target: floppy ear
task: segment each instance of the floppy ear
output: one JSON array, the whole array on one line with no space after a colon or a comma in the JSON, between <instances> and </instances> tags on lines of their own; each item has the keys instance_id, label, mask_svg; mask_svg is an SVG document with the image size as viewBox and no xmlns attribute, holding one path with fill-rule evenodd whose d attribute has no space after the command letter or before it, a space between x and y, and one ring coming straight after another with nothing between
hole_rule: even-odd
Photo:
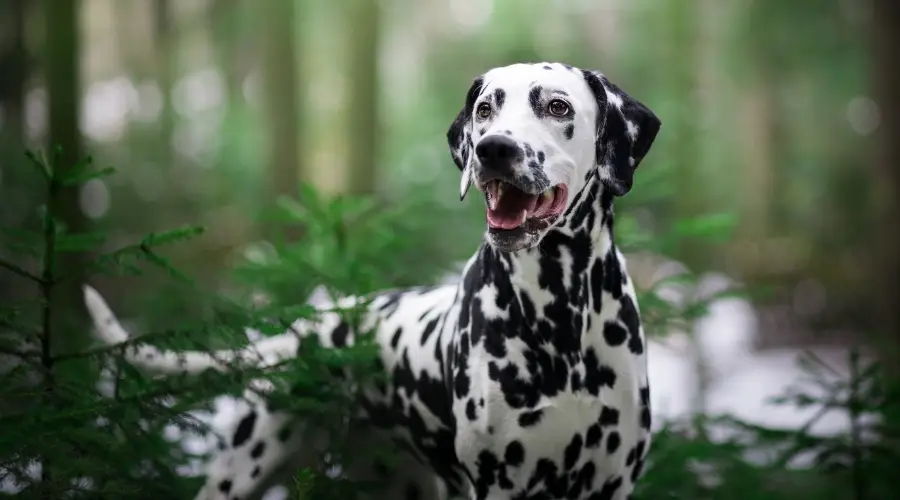
<instances>
[{"instance_id":1,"label":"floppy ear","mask_svg":"<svg viewBox=\"0 0 900 500\"><path fill-rule=\"evenodd\" d=\"M597 165L600 170L600 178L615 196L622 196L631 189L634 172L651 147L661 126L661 122L657 116L644 105L607 80L601 73L590 71L583 71L584 78L596 98L598 109L596 140L595 144Z\"/></svg>"},{"instance_id":2,"label":"floppy ear","mask_svg":"<svg viewBox=\"0 0 900 500\"><path fill-rule=\"evenodd\" d=\"M460 187L460 201L464 198L471 184L472 174L471 161L474 149L471 134L471 125L474 103L482 91L483 83L483 77L478 77L473 82L467 94L464 106L451 125L447 133L447 139L453 161L462 172Z\"/></svg>"}]
</instances>

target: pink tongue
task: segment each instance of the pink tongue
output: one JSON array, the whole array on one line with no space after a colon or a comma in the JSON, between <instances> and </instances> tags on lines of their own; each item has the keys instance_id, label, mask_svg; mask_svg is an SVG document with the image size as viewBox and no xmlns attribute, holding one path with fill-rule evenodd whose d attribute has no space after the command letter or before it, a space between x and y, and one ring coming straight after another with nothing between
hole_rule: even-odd
<instances>
[{"instance_id":1,"label":"pink tongue","mask_svg":"<svg viewBox=\"0 0 900 500\"><path fill-rule=\"evenodd\" d=\"M494 228L507 230L519 227L524 222L523 212L527 212L530 215L534 213L538 200L538 196L527 194L516 188L508 184L504 189L503 193L493 210L488 207L487 214L487 220L489 225Z\"/></svg>"}]
</instances>

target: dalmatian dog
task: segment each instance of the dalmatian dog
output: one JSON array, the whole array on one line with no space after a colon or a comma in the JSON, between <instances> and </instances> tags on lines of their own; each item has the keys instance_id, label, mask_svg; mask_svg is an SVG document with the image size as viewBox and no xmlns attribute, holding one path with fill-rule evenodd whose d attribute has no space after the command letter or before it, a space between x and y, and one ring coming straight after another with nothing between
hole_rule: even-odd
<instances>
[{"instance_id":1,"label":"dalmatian dog","mask_svg":"<svg viewBox=\"0 0 900 500\"><path fill-rule=\"evenodd\" d=\"M363 328L373 327L389 382L366 390L361 399L364 414L359 423L381 429L407 444L417 478L389 498L442 498L481 500L613 500L629 498L641 474L650 444L651 415L645 342L634 288L613 234L613 201L631 190L634 174L662 125L655 114L599 73L554 62L496 67L474 80L447 135L452 158L461 173L460 198L475 189L486 204L486 229L481 246L467 262L458 285L382 292L367 303ZM266 484L308 445L291 415L267 408L263 396L248 392L249 408L238 419L226 446L210 464L206 483L197 500L257 498ZM158 376L189 374L247 364L266 365L295 356L304 336L315 335L325 347L341 347L353 342L353 331L337 314L324 312L318 321L297 321L288 333L258 341L241 350L216 352L168 352L142 343L128 350L127 361ZM86 287L86 301L100 339L112 345L128 337L98 293Z\"/></svg>"}]
</instances>

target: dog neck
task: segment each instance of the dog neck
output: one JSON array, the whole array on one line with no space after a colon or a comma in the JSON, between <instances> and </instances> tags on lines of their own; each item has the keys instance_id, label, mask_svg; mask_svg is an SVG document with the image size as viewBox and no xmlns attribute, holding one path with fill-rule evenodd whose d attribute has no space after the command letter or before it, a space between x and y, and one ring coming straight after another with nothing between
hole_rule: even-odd
<instances>
[{"instance_id":1,"label":"dog neck","mask_svg":"<svg viewBox=\"0 0 900 500\"><path fill-rule=\"evenodd\" d=\"M539 348L551 343L558 354L581 352L584 335L591 335L591 313L600 313L604 292L616 299L622 294L624 272L618 259L613 236L613 197L595 177L574 198L561 223L548 232L536 248L511 253L498 251L485 242L467 269L464 278L464 288L469 291L470 310L484 318L472 318L473 344L482 333L488 345L493 337L519 337L530 347ZM595 328L600 328L600 321L593 321Z\"/></svg>"}]
</instances>

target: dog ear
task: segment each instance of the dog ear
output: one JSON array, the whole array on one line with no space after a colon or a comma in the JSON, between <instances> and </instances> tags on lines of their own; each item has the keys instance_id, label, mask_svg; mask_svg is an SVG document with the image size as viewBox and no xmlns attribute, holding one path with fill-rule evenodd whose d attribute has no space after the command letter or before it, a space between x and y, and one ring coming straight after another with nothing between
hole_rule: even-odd
<instances>
[{"instance_id":1,"label":"dog ear","mask_svg":"<svg viewBox=\"0 0 900 500\"><path fill-rule=\"evenodd\" d=\"M474 104L483 89L483 77L478 77L473 82L467 93L464 106L451 125L447 133L447 139L453 161L462 172L460 187L460 200L463 200L471 185L472 177L471 161L474 147L472 142L471 125Z\"/></svg>"},{"instance_id":2,"label":"dog ear","mask_svg":"<svg viewBox=\"0 0 900 500\"><path fill-rule=\"evenodd\" d=\"M597 72L583 71L585 80L595 96L598 107L597 128L595 144L597 163L602 181L617 196L622 196L631 189L634 172L651 147L661 126L659 118L643 104L630 96Z\"/></svg>"}]
</instances>

